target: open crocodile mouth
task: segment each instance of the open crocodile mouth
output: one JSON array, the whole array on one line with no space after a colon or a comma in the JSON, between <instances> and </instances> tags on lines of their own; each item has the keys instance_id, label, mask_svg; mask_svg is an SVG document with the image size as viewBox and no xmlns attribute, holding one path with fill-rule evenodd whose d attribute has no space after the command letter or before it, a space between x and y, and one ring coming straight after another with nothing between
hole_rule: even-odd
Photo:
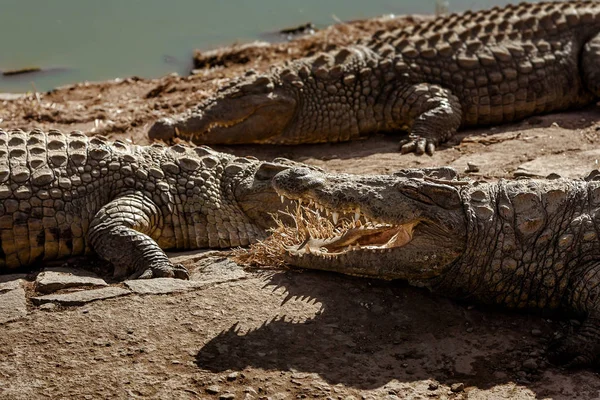
<instances>
[{"instance_id":1,"label":"open crocodile mouth","mask_svg":"<svg viewBox=\"0 0 600 400\"><path fill-rule=\"evenodd\" d=\"M295 219L299 229L304 231L306 238L303 242L297 245L287 247L287 251L295 255L300 256L307 254L317 255L325 257L333 257L352 252L390 252L411 242L415 233L415 228L420 224L418 220L408 222L401 224L393 224L382 221L374 220L363 214L359 208L331 211L325 206L310 199L287 199L298 202L298 210L302 209L305 215L312 214L312 221L307 221L297 214ZM315 222L321 225L321 229L314 230ZM286 195L281 195L282 202L286 199ZM312 222L313 227L312 232L309 228ZM321 220L326 216L326 222Z\"/></svg>"}]
</instances>

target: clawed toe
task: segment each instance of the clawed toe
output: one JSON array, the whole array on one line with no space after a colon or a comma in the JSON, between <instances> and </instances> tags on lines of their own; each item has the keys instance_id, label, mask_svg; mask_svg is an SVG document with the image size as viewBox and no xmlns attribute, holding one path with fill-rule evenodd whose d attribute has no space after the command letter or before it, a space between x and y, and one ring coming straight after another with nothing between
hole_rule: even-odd
<instances>
[{"instance_id":1,"label":"clawed toe","mask_svg":"<svg viewBox=\"0 0 600 400\"><path fill-rule=\"evenodd\" d=\"M422 155L426 153L431 156L435 151L435 144L432 140L422 137L412 136L408 138L400 141L400 148L401 154L412 153L414 152L417 155Z\"/></svg>"},{"instance_id":2,"label":"clawed toe","mask_svg":"<svg viewBox=\"0 0 600 400\"><path fill-rule=\"evenodd\" d=\"M550 346L548 353L548 360L551 364L568 368L575 368L587 366L593 364L596 357L593 349L588 348L585 344L574 341L568 338L564 340L556 342Z\"/></svg>"},{"instance_id":3,"label":"clawed toe","mask_svg":"<svg viewBox=\"0 0 600 400\"><path fill-rule=\"evenodd\" d=\"M176 265L158 266L154 266L141 271L135 273L128 278L131 279L147 279L164 277L180 279L187 280L189 279L189 274L186 268L181 264L174 264Z\"/></svg>"}]
</instances>

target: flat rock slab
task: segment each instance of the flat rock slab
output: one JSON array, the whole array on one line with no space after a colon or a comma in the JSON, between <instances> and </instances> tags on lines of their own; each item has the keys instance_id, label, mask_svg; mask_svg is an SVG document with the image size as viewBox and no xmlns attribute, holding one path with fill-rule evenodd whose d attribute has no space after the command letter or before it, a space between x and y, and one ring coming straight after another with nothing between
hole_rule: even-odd
<instances>
[{"instance_id":1,"label":"flat rock slab","mask_svg":"<svg viewBox=\"0 0 600 400\"><path fill-rule=\"evenodd\" d=\"M194 267L190 275L190 280L193 281L205 283L218 283L239 280L247 277L248 273L240 265L228 258L224 257L211 257L199 261Z\"/></svg>"},{"instance_id":2,"label":"flat rock slab","mask_svg":"<svg viewBox=\"0 0 600 400\"><path fill-rule=\"evenodd\" d=\"M130 290L118 287L105 287L105 288L86 290L62 294L53 294L31 298L34 304L38 305L52 302L58 304L66 306L79 306L90 302L112 298L130 294Z\"/></svg>"},{"instance_id":3,"label":"flat rock slab","mask_svg":"<svg viewBox=\"0 0 600 400\"><path fill-rule=\"evenodd\" d=\"M0 101L10 101L22 99L27 97L27 94L23 93L0 93Z\"/></svg>"},{"instance_id":4,"label":"flat rock slab","mask_svg":"<svg viewBox=\"0 0 600 400\"><path fill-rule=\"evenodd\" d=\"M105 287L109 285L102 279L93 273L86 271L64 268L56 268L52 269L46 269L37 276L35 285L36 291L46 294L69 288L78 287Z\"/></svg>"},{"instance_id":5,"label":"flat rock slab","mask_svg":"<svg viewBox=\"0 0 600 400\"><path fill-rule=\"evenodd\" d=\"M150 279L128 280L123 283L133 292L137 294L165 294L177 292L181 292L200 288L201 287L206 286L206 283L170 278L153 278L155 279Z\"/></svg>"},{"instance_id":6,"label":"flat rock slab","mask_svg":"<svg viewBox=\"0 0 600 400\"><path fill-rule=\"evenodd\" d=\"M599 168L600 154L600 149L594 149L585 151L577 151L576 155L572 152L567 152L559 154L554 154L542 156L535 159L519 165L515 172L515 176L545 177L551 173L556 173L561 176L567 178L581 178L585 177L593 170Z\"/></svg>"},{"instance_id":7,"label":"flat rock slab","mask_svg":"<svg viewBox=\"0 0 600 400\"><path fill-rule=\"evenodd\" d=\"M0 324L16 320L25 317L27 314L27 306L25 290L22 286L22 279L18 279L0 283Z\"/></svg>"},{"instance_id":8,"label":"flat rock slab","mask_svg":"<svg viewBox=\"0 0 600 400\"><path fill-rule=\"evenodd\" d=\"M8 274L4 275L0 275L0 283L2 283L12 281L16 281L22 279L26 279L27 275L28 274Z\"/></svg>"},{"instance_id":9,"label":"flat rock slab","mask_svg":"<svg viewBox=\"0 0 600 400\"><path fill-rule=\"evenodd\" d=\"M247 276L247 273L236 263L226 258L220 257L213 257L200 260L194 267L189 280L185 280L170 278L162 278L131 280L125 281L124 284L136 294L165 294L199 289L212 284L228 282L238 280Z\"/></svg>"}]
</instances>

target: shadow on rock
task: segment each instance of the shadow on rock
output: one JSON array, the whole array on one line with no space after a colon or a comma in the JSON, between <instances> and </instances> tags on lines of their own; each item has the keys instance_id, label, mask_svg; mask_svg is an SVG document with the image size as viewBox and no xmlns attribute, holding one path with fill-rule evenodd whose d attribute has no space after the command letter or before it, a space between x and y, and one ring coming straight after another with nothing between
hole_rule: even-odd
<instances>
[{"instance_id":1,"label":"shadow on rock","mask_svg":"<svg viewBox=\"0 0 600 400\"><path fill-rule=\"evenodd\" d=\"M322 273L288 271L274 274L268 280L264 288L286 289L282 304L291 300L318 301L323 305L321 311L312 318L300 322L285 316L278 317L253 330L243 331L241 323L237 323L208 342L196 355L197 367L215 372L244 369L250 367L293 371L297 373L316 373L331 384L340 383L362 389L378 388L395 379L401 382L432 379L448 384L458 382L484 388L511 381L527 382L538 379L544 367L544 342L536 336L549 335L552 330L546 321L537 316L500 312L486 312L471 306L465 306L400 282L386 282Z\"/></svg>"}]
</instances>

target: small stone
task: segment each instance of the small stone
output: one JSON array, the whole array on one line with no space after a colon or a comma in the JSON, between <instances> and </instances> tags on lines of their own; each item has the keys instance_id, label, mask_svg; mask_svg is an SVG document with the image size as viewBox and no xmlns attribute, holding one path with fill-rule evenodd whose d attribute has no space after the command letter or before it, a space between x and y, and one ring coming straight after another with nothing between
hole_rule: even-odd
<instances>
[{"instance_id":1,"label":"small stone","mask_svg":"<svg viewBox=\"0 0 600 400\"><path fill-rule=\"evenodd\" d=\"M451 385L451 391L455 393L458 393L464 391L464 383L455 383Z\"/></svg>"},{"instance_id":2,"label":"small stone","mask_svg":"<svg viewBox=\"0 0 600 400\"><path fill-rule=\"evenodd\" d=\"M531 335L535 337L538 337L542 335L542 331L539 329L532 329L531 331Z\"/></svg>"},{"instance_id":3,"label":"small stone","mask_svg":"<svg viewBox=\"0 0 600 400\"><path fill-rule=\"evenodd\" d=\"M429 383L428 390L434 391L438 389L439 387L438 383L434 382L430 382L432 383Z\"/></svg>"},{"instance_id":4,"label":"small stone","mask_svg":"<svg viewBox=\"0 0 600 400\"><path fill-rule=\"evenodd\" d=\"M480 171L480 167L477 165L473 163L469 162L467 162L467 167L465 171L467 173L476 173Z\"/></svg>"},{"instance_id":5,"label":"small stone","mask_svg":"<svg viewBox=\"0 0 600 400\"><path fill-rule=\"evenodd\" d=\"M558 128L560 127L558 123L557 122L553 122L551 125L552 128Z\"/></svg>"},{"instance_id":6,"label":"small stone","mask_svg":"<svg viewBox=\"0 0 600 400\"><path fill-rule=\"evenodd\" d=\"M472 333L474 329L473 327L469 327L465 330L469 333Z\"/></svg>"},{"instance_id":7,"label":"small stone","mask_svg":"<svg viewBox=\"0 0 600 400\"><path fill-rule=\"evenodd\" d=\"M508 375L504 372L500 371L495 371L493 375L494 375L495 378L499 380L503 380L507 378Z\"/></svg>"},{"instance_id":8,"label":"small stone","mask_svg":"<svg viewBox=\"0 0 600 400\"><path fill-rule=\"evenodd\" d=\"M219 398L221 400L231 400L235 399L235 394L231 393L227 393L220 395Z\"/></svg>"},{"instance_id":9,"label":"small stone","mask_svg":"<svg viewBox=\"0 0 600 400\"><path fill-rule=\"evenodd\" d=\"M220 391L220 387L216 385L211 385L206 388L206 392L209 394L213 394L214 395L219 393Z\"/></svg>"},{"instance_id":10,"label":"small stone","mask_svg":"<svg viewBox=\"0 0 600 400\"><path fill-rule=\"evenodd\" d=\"M47 303L40 305L39 309L40 308L42 310L49 311L53 310L57 308L57 305L53 303Z\"/></svg>"},{"instance_id":11,"label":"small stone","mask_svg":"<svg viewBox=\"0 0 600 400\"><path fill-rule=\"evenodd\" d=\"M239 375L239 373L237 372L233 372L226 376L228 381L233 381L237 379Z\"/></svg>"},{"instance_id":12,"label":"small stone","mask_svg":"<svg viewBox=\"0 0 600 400\"><path fill-rule=\"evenodd\" d=\"M534 371L538 369L538 365L536 360L532 358L525 360L522 365L524 369L531 371Z\"/></svg>"},{"instance_id":13,"label":"small stone","mask_svg":"<svg viewBox=\"0 0 600 400\"><path fill-rule=\"evenodd\" d=\"M247 393L256 395L257 393L257 392L253 387L247 386L249 387L244 388L244 392Z\"/></svg>"}]
</instances>

